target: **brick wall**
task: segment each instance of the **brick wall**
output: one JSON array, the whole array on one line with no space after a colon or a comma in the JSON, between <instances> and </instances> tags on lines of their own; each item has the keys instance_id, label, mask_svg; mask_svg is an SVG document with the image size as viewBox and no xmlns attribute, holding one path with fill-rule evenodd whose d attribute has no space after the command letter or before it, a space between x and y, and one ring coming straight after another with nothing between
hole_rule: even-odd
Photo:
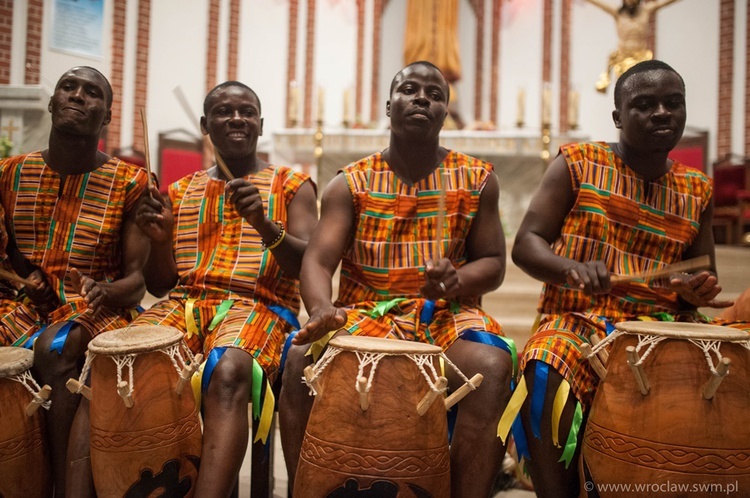
<instances>
[{"instance_id":1,"label":"brick wall","mask_svg":"<svg viewBox=\"0 0 750 498\"><path fill-rule=\"evenodd\" d=\"M289 114L291 101L290 88L291 83L297 80L296 72L297 48L298 39L297 37L299 10L298 0L289 0L289 7L288 45L287 50L287 79L286 90L287 94L286 103L286 110L285 115L287 120L286 123L287 127L291 127L293 124ZM299 119L296 115L294 119Z\"/></svg>"},{"instance_id":2,"label":"brick wall","mask_svg":"<svg viewBox=\"0 0 750 498\"><path fill-rule=\"evenodd\" d=\"M140 114L140 109L147 109L147 103L148 81L149 74L148 70L150 39L150 12L151 0L138 0L137 38L135 68L134 83L135 81L133 128L133 147L137 150L144 151L144 136L142 122Z\"/></svg>"},{"instance_id":3,"label":"brick wall","mask_svg":"<svg viewBox=\"0 0 750 498\"><path fill-rule=\"evenodd\" d=\"M719 57L719 92L717 138L717 157L720 158L731 152L732 118L732 104L734 68L733 64L734 54L734 0L721 0L720 5Z\"/></svg>"},{"instance_id":4,"label":"brick wall","mask_svg":"<svg viewBox=\"0 0 750 498\"><path fill-rule=\"evenodd\" d=\"M542 86L543 88L545 83L551 82L552 60L552 28L553 6L552 0L544 0L543 13L543 18L542 69ZM544 112L542 106L540 106L540 113ZM542 98L541 93L540 95L540 101Z\"/></svg>"},{"instance_id":5,"label":"brick wall","mask_svg":"<svg viewBox=\"0 0 750 498\"><path fill-rule=\"evenodd\" d=\"M228 46L228 52L227 56L228 60L227 69L227 80L237 80L238 68L238 49L240 38L239 24L240 18L240 0L231 0L230 5L229 31Z\"/></svg>"},{"instance_id":6,"label":"brick wall","mask_svg":"<svg viewBox=\"0 0 750 498\"><path fill-rule=\"evenodd\" d=\"M42 23L43 15L43 0L28 0L27 22L26 54L24 84L32 85L40 83L41 50Z\"/></svg>"},{"instance_id":7,"label":"brick wall","mask_svg":"<svg viewBox=\"0 0 750 498\"><path fill-rule=\"evenodd\" d=\"M571 0L562 0L561 22L560 43L560 67L559 110L559 119L558 124L560 133L564 133L568 131L569 127L568 118L568 98L570 86L570 44L571 22L571 15L572 5Z\"/></svg>"},{"instance_id":8,"label":"brick wall","mask_svg":"<svg viewBox=\"0 0 750 498\"><path fill-rule=\"evenodd\" d=\"M474 110L474 119L478 121L483 120L482 111L484 107L483 94L484 80L483 82L484 66L484 24L485 0L477 0L474 4L474 8L476 19L476 33L475 50L476 54L475 65L475 81Z\"/></svg>"},{"instance_id":9,"label":"brick wall","mask_svg":"<svg viewBox=\"0 0 750 498\"><path fill-rule=\"evenodd\" d=\"M312 120L312 109L313 91L315 84L313 80L314 72L315 29L316 0L307 0L307 17L306 28L305 51L305 72L304 95L304 103L303 120L304 126L309 128L313 125Z\"/></svg>"},{"instance_id":10,"label":"brick wall","mask_svg":"<svg viewBox=\"0 0 750 498\"><path fill-rule=\"evenodd\" d=\"M364 56L364 43L365 21L365 0L357 0L357 17L356 64L355 87L355 123L362 123L363 99L363 88Z\"/></svg>"},{"instance_id":11,"label":"brick wall","mask_svg":"<svg viewBox=\"0 0 750 498\"><path fill-rule=\"evenodd\" d=\"M12 42L13 16L13 0L0 0L0 84L10 84L10 70Z\"/></svg>"},{"instance_id":12,"label":"brick wall","mask_svg":"<svg viewBox=\"0 0 750 498\"><path fill-rule=\"evenodd\" d=\"M385 6L383 0L373 0L373 28L372 51L371 101L370 120L371 123L377 123L382 105L380 101L379 88L381 56L382 23L383 13Z\"/></svg>"},{"instance_id":13,"label":"brick wall","mask_svg":"<svg viewBox=\"0 0 750 498\"><path fill-rule=\"evenodd\" d=\"M500 36L502 12L502 5L501 0L493 0L492 7L492 23L491 42L492 46L491 51L491 61L492 65L491 69L490 108L490 119L498 128L498 95L500 82L499 81Z\"/></svg>"},{"instance_id":14,"label":"brick wall","mask_svg":"<svg viewBox=\"0 0 750 498\"><path fill-rule=\"evenodd\" d=\"M122 121L122 112L124 68L125 37L127 6L127 0L114 1L112 35L112 65L110 77L110 82L113 91L112 120L108 126L107 139L107 149L108 153L112 154L114 150L120 148L120 140Z\"/></svg>"},{"instance_id":15,"label":"brick wall","mask_svg":"<svg viewBox=\"0 0 750 498\"><path fill-rule=\"evenodd\" d=\"M745 55L746 59L745 72L745 105L744 114L745 118L744 123L744 155L746 156L750 155L750 80L750 36L746 35L746 51ZM750 27L750 0L747 0L746 17L746 26Z\"/></svg>"}]
</instances>

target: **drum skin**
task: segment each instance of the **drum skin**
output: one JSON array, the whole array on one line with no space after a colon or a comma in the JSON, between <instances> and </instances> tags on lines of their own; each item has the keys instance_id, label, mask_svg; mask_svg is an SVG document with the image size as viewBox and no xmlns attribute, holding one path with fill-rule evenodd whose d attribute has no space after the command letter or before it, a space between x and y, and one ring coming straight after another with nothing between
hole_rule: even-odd
<instances>
[{"instance_id":1,"label":"drum skin","mask_svg":"<svg viewBox=\"0 0 750 498\"><path fill-rule=\"evenodd\" d=\"M49 460L49 451L46 436L43 409L39 409L30 417L26 416L25 409L32 399L31 395L22 384L8 378L0 378L0 496L7 497L38 498L51 496L52 478ZM32 355L31 351L21 350ZM0 348L6 350L11 348Z\"/></svg>"},{"instance_id":2,"label":"drum skin","mask_svg":"<svg viewBox=\"0 0 750 498\"><path fill-rule=\"evenodd\" d=\"M117 373L115 361L104 355L98 355L92 360L91 377L91 456L95 487L99 497L177 496L188 497L193 495L201 454L202 438L197 409L189 384L178 398L175 392L178 375L169 357L159 351L138 354L134 362L134 387L132 395L134 406L128 409L116 391ZM123 381L128 378L127 369L123 369Z\"/></svg>"},{"instance_id":3,"label":"drum skin","mask_svg":"<svg viewBox=\"0 0 750 498\"><path fill-rule=\"evenodd\" d=\"M650 485L641 495L632 488L627 497L684 496L674 492L690 488L692 496L711 496L709 492L701 494L699 486L709 484L724 486L716 489L750 490L750 425L743 414L750 413L750 352L741 345L727 342L721 343L720 353L732 361L729 371L712 400L702 398L703 385L708 381L710 373L703 351L686 340L667 339L657 345L643 363L643 368L650 385L649 394L642 395L626 358L626 346L637 346L637 336L625 334L614 340L607 365L606 381L599 384L583 437L581 467L581 496L586 496L594 482L602 498L622 494L603 492L601 485L625 484Z\"/></svg>"},{"instance_id":4,"label":"drum skin","mask_svg":"<svg viewBox=\"0 0 750 498\"><path fill-rule=\"evenodd\" d=\"M348 496L450 498L450 460L448 446L446 410L441 395L421 418L416 411L418 403L429 389L427 382L412 360L405 356L388 356L381 359L377 367L369 394L369 407L365 412L361 409L355 385L359 364L355 353L343 349L323 371L320 380L322 394L315 397L307 427L296 474L294 498L322 498ZM369 375L369 366L364 373Z\"/></svg>"}]
</instances>

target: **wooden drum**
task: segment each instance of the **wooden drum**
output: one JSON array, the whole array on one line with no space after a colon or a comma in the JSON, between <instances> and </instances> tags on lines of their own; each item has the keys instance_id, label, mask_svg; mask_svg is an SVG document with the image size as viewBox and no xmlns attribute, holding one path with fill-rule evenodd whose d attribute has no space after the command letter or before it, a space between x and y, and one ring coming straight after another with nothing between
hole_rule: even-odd
<instances>
[{"instance_id":1,"label":"wooden drum","mask_svg":"<svg viewBox=\"0 0 750 498\"><path fill-rule=\"evenodd\" d=\"M18 347L0 347L0 496L32 498L51 496L52 482L46 433L43 414L38 411L39 407L49 408L50 387L46 386L42 390L31 376L29 371L33 364L33 351Z\"/></svg>"},{"instance_id":2,"label":"wooden drum","mask_svg":"<svg viewBox=\"0 0 750 498\"><path fill-rule=\"evenodd\" d=\"M88 356L80 379L85 379L89 367L91 374L91 460L96 491L99 496L158 496L192 496L199 467L202 439L198 410L188 381L199 359L193 357L183 340L183 333L171 327L151 326L135 326L99 334L90 342Z\"/></svg>"},{"instance_id":3,"label":"wooden drum","mask_svg":"<svg viewBox=\"0 0 750 498\"><path fill-rule=\"evenodd\" d=\"M448 445L446 406L442 396L448 382L440 373L441 347L398 340L350 336L331 339L327 350L316 364L305 371L306 381L316 395L307 427L295 479L294 498L321 498L331 496L353 496L359 493L386 498L423 496L450 498L450 461Z\"/></svg>"},{"instance_id":4,"label":"wooden drum","mask_svg":"<svg viewBox=\"0 0 750 498\"><path fill-rule=\"evenodd\" d=\"M706 483L716 486L714 490L750 492L750 427L744 415L750 412L750 336L739 329L692 323L655 322L622 322L613 333L593 349L592 364L603 359L597 355L607 343L612 343L605 371L599 368L600 375L605 377L596 392L583 438L581 471L582 496L596 488L600 497L617 496L619 491L608 494L602 486L630 484L640 486L641 493L631 486L628 496L653 496L662 492L699 492Z\"/></svg>"}]
</instances>

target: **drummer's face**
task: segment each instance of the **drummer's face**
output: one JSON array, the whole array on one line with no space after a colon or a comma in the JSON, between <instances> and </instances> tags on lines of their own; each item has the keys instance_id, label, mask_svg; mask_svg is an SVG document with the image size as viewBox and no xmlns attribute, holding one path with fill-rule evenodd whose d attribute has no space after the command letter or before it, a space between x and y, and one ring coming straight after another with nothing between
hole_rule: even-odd
<instances>
[{"instance_id":1,"label":"drummer's face","mask_svg":"<svg viewBox=\"0 0 750 498\"><path fill-rule=\"evenodd\" d=\"M201 126L204 134L208 134L219 153L226 159L247 157L255 154L258 138L262 134L263 120L260 115L260 105L255 94L247 89L239 86L227 86L216 91L210 101L206 115L201 120Z\"/></svg>"}]
</instances>

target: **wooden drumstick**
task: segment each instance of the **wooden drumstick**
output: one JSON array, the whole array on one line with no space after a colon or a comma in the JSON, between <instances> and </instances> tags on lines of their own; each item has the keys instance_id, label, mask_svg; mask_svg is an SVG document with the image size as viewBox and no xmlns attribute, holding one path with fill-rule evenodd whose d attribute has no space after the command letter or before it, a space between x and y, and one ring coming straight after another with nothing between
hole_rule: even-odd
<instances>
[{"instance_id":1,"label":"wooden drumstick","mask_svg":"<svg viewBox=\"0 0 750 498\"><path fill-rule=\"evenodd\" d=\"M436 382L434 388L429 390L420 401L417 406L417 412L419 416L423 416L438 397L445 389L448 383L447 378L440 376Z\"/></svg>"},{"instance_id":2,"label":"wooden drumstick","mask_svg":"<svg viewBox=\"0 0 750 498\"><path fill-rule=\"evenodd\" d=\"M464 384L447 398L445 400L445 404L446 410L448 410L462 399L473 390L481 385L483 378L482 374L477 373L468 381L470 382Z\"/></svg>"},{"instance_id":3,"label":"wooden drumstick","mask_svg":"<svg viewBox=\"0 0 750 498\"><path fill-rule=\"evenodd\" d=\"M322 390L319 383L318 379L314 379L314 369L312 365L308 365L303 371L305 379L308 385L312 387L315 393L318 397L322 396Z\"/></svg>"},{"instance_id":4,"label":"wooden drumstick","mask_svg":"<svg viewBox=\"0 0 750 498\"><path fill-rule=\"evenodd\" d=\"M668 276L673 273L682 272L687 272L710 268L711 262L709 255L706 255L686 260L655 270L646 271L629 275L611 275L610 280L612 286L630 282L634 280L642 279L647 280Z\"/></svg>"},{"instance_id":5,"label":"wooden drumstick","mask_svg":"<svg viewBox=\"0 0 750 498\"><path fill-rule=\"evenodd\" d=\"M178 380L176 387L176 393L179 397L183 390L185 385L187 384L198 369L203 359L203 354L198 354L190 364L185 366L182 371Z\"/></svg>"},{"instance_id":6,"label":"wooden drumstick","mask_svg":"<svg viewBox=\"0 0 750 498\"><path fill-rule=\"evenodd\" d=\"M52 388L48 385L44 385L37 394L38 397L34 398L25 409L25 413L27 417L31 417L39 408L43 403L49 399Z\"/></svg>"},{"instance_id":7,"label":"wooden drumstick","mask_svg":"<svg viewBox=\"0 0 750 498\"><path fill-rule=\"evenodd\" d=\"M66 383L66 387L71 393L75 394L79 394L83 395L86 399L91 400L92 398L92 392L91 388L81 383L78 380L70 378Z\"/></svg>"},{"instance_id":8,"label":"wooden drumstick","mask_svg":"<svg viewBox=\"0 0 750 498\"><path fill-rule=\"evenodd\" d=\"M20 283L33 289L36 289L37 287L36 283L28 279L22 277L13 272L8 271L0 268L0 278L2 278L13 282Z\"/></svg>"},{"instance_id":9,"label":"wooden drumstick","mask_svg":"<svg viewBox=\"0 0 750 498\"><path fill-rule=\"evenodd\" d=\"M637 364L640 360L637 352L634 346L626 346L627 361L633 372L640 390L643 395L647 395L650 389L650 384L642 366Z\"/></svg>"},{"instance_id":10,"label":"wooden drumstick","mask_svg":"<svg viewBox=\"0 0 750 498\"><path fill-rule=\"evenodd\" d=\"M149 191L153 186L152 172L150 162L150 151L148 133L148 129L146 117L143 107L139 109L143 128L143 132L145 164L148 178L147 177Z\"/></svg>"},{"instance_id":11,"label":"wooden drumstick","mask_svg":"<svg viewBox=\"0 0 750 498\"><path fill-rule=\"evenodd\" d=\"M173 92L177 98L181 106L190 119L191 123L196 129L199 134L203 134L202 133L199 120L192 110L182 90L181 86L177 85L173 90Z\"/></svg>"},{"instance_id":12,"label":"wooden drumstick","mask_svg":"<svg viewBox=\"0 0 750 498\"><path fill-rule=\"evenodd\" d=\"M592 368L597 374L602 382L605 380L607 375L607 371L599 356L594 353L590 344L584 342L581 346L581 351L588 360Z\"/></svg>"},{"instance_id":13,"label":"wooden drumstick","mask_svg":"<svg viewBox=\"0 0 750 498\"><path fill-rule=\"evenodd\" d=\"M716 367L716 373L711 372L711 376L703 388L703 398L710 401L716 393L719 386L723 380L729 373L729 368L731 364L731 360L724 356Z\"/></svg>"},{"instance_id":14,"label":"wooden drumstick","mask_svg":"<svg viewBox=\"0 0 750 498\"><path fill-rule=\"evenodd\" d=\"M235 178L219 153L214 146L214 156L218 167L227 179L231 181Z\"/></svg>"},{"instance_id":15,"label":"wooden drumstick","mask_svg":"<svg viewBox=\"0 0 750 498\"><path fill-rule=\"evenodd\" d=\"M123 400L126 408L131 408L135 405L129 392L128 383L124 381L120 381L117 386L117 390L118 394Z\"/></svg>"},{"instance_id":16,"label":"wooden drumstick","mask_svg":"<svg viewBox=\"0 0 750 498\"><path fill-rule=\"evenodd\" d=\"M357 378L357 390L359 393L360 402L360 406L363 411L367 411L369 407L369 401L367 389L367 382L368 384L367 377L361 376Z\"/></svg>"}]
</instances>

